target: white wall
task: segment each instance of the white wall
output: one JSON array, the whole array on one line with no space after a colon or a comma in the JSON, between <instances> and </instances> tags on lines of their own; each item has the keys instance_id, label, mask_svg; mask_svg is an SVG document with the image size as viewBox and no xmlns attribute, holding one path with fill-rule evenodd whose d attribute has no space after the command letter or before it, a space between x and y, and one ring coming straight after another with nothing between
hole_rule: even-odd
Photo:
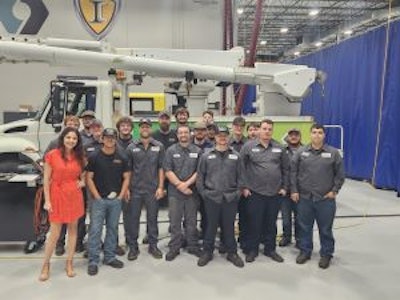
<instances>
[{"instance_id":1,"label":"white wall","mask_svg":"<svg viewBox=\"0 0 400 300\"><path fill-rule=\"evenodd\" d=\"M122 0L122 8L116 23L106 40L116 47L147 47L201 49L222 49L222 20L223 12L222 1L215 2L208 5L196 3L190 0ZM91 75L106 78L107 71L100 68L73 68L51 67L41 64L14 65L6 64L0 64L0 123L2 123L3 111L17 110L20 104L29 104L36 108L40 106L49 89L49 81L58 74L77 75ZM49 37L94 40L79 21L73 5L73 1L57 0L44 0L50 14L37 36L41 38ZM163 90L162 83L166 80L145 79L145 85L137 89L138 91L159 92ZM22 19L27 19L30 10L23 3L17 2L14 8L15 15ZM0 23L0 35L6 36L10 35ZM218 94L214 94L212 98L219 98Z\"/></svg>"}]
</instances>

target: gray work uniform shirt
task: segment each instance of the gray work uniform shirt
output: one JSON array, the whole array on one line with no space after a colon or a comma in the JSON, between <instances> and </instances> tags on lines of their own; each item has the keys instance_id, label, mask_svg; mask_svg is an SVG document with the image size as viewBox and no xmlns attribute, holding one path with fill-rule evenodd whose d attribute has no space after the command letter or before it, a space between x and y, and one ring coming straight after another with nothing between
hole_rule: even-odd
<instances>
[{"instance_id":1,"label":"gray work uniform shirt","mask_svg":"<svg viewBox=\"0 0 400 300\"><path fill-rule=\"evenodd\" d=\"M203 198L209 199L218 203L238 201L240 197L241 180L240 171L240 161L241 161L239 153L231 148L224 152L220 152L213 148L209 152L203 153L200 159L197 171L197 177L196 186L198 191Z\"/></svg>"},{"instance_id":2,"label":"gray work uniform shirt","mask_svg":"<svg viewBox=\"0 0 400 300\"><path fill-rule=\"evenodd\" d=\"M91 134L85 130L84 129L80 131L80 133L82 140L82 144L85 145L91 143L95 140Z\"/></svg>"},{"instance_id":3,"label":"gray work uniform shirt","mask_svg":"<svg viewBox=\"0 0 400 300\"><path fill-rule=\"evenodd\" d=\"M313 199L315 201L322 200L324 196L331 191L338 193L344 182L345 176L342 158L338 150L335 148L325 144L320 150L313 149L310 144L301 148L294 154L291 162L290 181L291 193L299 193L301 198Z\"/></svg>"},{"instance_id":4,"label":"gray work uniform shirt","mask_svg":"<svg viewBox=\"0 0 400 300\"><path fill-rule=\"evenodd\" d=\"M166 151L163 167L164 167L165 172L171 171L177 176L179 180L184 181L188 180L197 170L197 166L202 152L200 148L192 144L189 144L188 147L183 147L178 143L168 148ZM173 184L168 184L168 195L179 199L187 197L177 189Z\"/></svg>"},{"instance_id":5,"label":"gray work uniform shirt","mask_svg":"<svg viewBox=\"0 0 400 300\"><path fill-rule=\"evenodd\" d=\"M240 140L234 139L236 138L232 136L230 139L229 143L232 148L236 151L240 153L241 149L243 146L248 140L246 137L242 136Z\"/></svg>"},{"instance_id":6,"label":"gray work uniform shirt","mask_svg":"<svg viewBox=\"0 0 400 300\"><path fill-rule=\"evenodd\" d=\"M130 189L133 193L146 194L151 194L155 193L158 186L159 180L158 172L161 169L165 154L165 149L162 143L150 137L148 148L146 150L141 140L138 140L131 143L126 150L126 154L128 157L129 164L132 175L130 185Z\"/></svg>"},{"instance_id":7,"label":"gray work uniform shirt","mask_svg":"<svg viewBox=\"0 0 400 300\"><path fill-rule=\"evenodd\" d=\"M262 145L259 139L247 142L242 148L240 154L242 158L242 169L245 187L259 194L266 196L272 196L277 195L280 189L288 190L289 180L289 160L285 148L272 139L266 147Z\"/></svg>"},{"instance_id":8,"label":"gray work uniform shirt","mask_svg":"<svg viewBox=\"0 0 400 300\"><path fill-rule=\"evenodd\" d=\"M119 149L123 151L126 150L126 149L129 145L130 144L133 142L133 138L131 137L127 139L123 139L119 137L117 140L117 145Z\"/></svg>"},{"instance_id":9,"label":"gray work uniform shirt","mask_svg":"<svg viewBox=\"0 0 400 300\"><path fill-rule=\"evenodd\" d=\"M83 147L86 154L88 157L98 150L102 148L103 144L101 142L94 139L93 140L88 142L89 143L83 144Z\"/></svg>"}]
</instances>

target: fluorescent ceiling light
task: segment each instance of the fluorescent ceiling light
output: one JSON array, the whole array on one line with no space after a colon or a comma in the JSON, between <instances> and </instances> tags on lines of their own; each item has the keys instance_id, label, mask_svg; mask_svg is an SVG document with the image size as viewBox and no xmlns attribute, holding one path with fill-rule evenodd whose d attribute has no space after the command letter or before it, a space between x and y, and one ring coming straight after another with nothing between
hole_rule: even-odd
<instances>
[{"instance_id":1,"label":"fluorescent ceiling light","mask_svg":"<svg viewBox=\"0 0 400 300\"><path fill-rule=\"evenodd\" d=\"M354 32L352 30L348 29L349 30L345 30L343 33L346 35L350 35Z\"/></svg>"},{"instance_id":2,"label":"fluorescent ceiling light","mask_svg":"<svg viewBox=\"0 0 400 300\"><path fill-rule=\"evenodd\" d=\"M287 33L288 32L288 28L286 27L284 27L280 29L280 33Z\"/></svg>"},{"instance_id":3,"label":"fluorescent ceiling light","mask_svg":"<svg viewBox=\"0 0 400 300\"><path fill-rule=\"evenodd\" d=\"M237 10L237 14L240 14L238 15L243 14L244 10L243 8L238 8Z\"/></svg>"},{"instance_id":4,"label":"fluorescent ceiling light","mask_svg":"<svg viewBox=\"0 0 400 300\"><path fill-rule=\"evenodd\" d=\"M294 52L295 57L296 56L299 56L301 54L299 53L301 52L298 51Z\"/></svg>"},{"instance_id":5,"label":"fluorescent ceiling light","mask_svg":"<svg viewBox=\"0 0 400 300\"><path fill-rule=\"evenodd\" d=\"M309 12L309 16L315 16L319 14L319 10L318 9L314 9Z\"/></svg>"},{"instance_id":6,"label":"fluorescent ceiling light","mask_svg":"<svg viewBox=\"0 0 400 300\"><path fill-rule=\"evenodd\" d=\"M263 40L260 42L260 45L266 45L267 43L267 41Z\"/></svg>"},{"instance_id":7,"label":"fluorescent ceiling light","mask_svg":"<svg viewBox=\"0 0 400 300\"><path fill-rule=\"evenodd\" d=\"M317 47L321 47L323 43L319 41L320 42L316 42L315 45Z\"/></svg>"}]
</instances>

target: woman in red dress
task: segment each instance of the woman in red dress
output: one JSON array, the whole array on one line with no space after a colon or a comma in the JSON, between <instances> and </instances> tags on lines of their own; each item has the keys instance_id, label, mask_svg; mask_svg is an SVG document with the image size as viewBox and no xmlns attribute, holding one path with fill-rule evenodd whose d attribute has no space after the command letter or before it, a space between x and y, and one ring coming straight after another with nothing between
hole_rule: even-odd
<instances>
[{"instance_id":1,"label":"woman in red dress","mask_svg":"<svg viewBox=\"0 0 400 300\"><path fill-rule=\"evenodd\" d=\"M49 280L50 259L54 251L63 224L67 224L68 238L66 270L67 277L73 277L76 275L74 271L72 262L76 244L77 234L77 224L78 220L84 213L84 206L83 197L81 189L84 185L83 176L83 170L85 161L81 138L77 129L73 128L65 128L60 135L57 149L52 150L46 154L44 168L44 208L48 211L50 226L50 232L45 249L45 256L43 265L39 280L44 281Z\"/></svg>"}]
</instances>

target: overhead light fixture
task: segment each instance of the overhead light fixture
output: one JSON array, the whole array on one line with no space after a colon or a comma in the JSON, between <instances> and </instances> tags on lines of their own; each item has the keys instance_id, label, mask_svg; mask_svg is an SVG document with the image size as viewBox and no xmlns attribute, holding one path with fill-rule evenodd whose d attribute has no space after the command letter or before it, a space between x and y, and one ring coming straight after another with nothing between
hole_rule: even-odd
<instances>
[{"instance_id":1,"label":"overhead light fixture","mask_svg":"<svg viewBox=\"0 0 400 300\"><path fill-rule=\"evenodd\" d=\"M313 9L309 11L309 16L315 16L319 14L319 10L317 9Z\"/></svg>"},{"instance_id":2,"label":"overhead light fixture","mask_svg":"<svg viewBox=\"0 0 400 300\"><path fill-rule=\"evenodd\" d=\"M320 47L324 44L323 43L319 41L320 42L316 42L315 45L316 47Z\"/></svg>"},{"instance_id":3,"label":"overhead light fixture","mask_svg":"<svg viewBox=\"0 0 400 300\"><path fill-rule=\"evenodd\" d=\"M242 13L243 15L244 9L242 8L238 8L237 10L237 14L241 15Z\"/></svg>"},{"instance_id":4,"label":"overhead light fixture","mask_svg":"<svg viewBox=\"0 0 400 300\"><path fill-rule=\"evenodd\" d=\"M295 57L296 56L299 56L301 54L299 53L301 52L298 51L294 52Z\"/></svg>"},{"instance_id":5,"label":"overhead light fixture","mask_svg":"<svg viewBox=\"0 0 400 300\"><path fill-rule=\"evenodd\" d=\"M262 40L260 43L260 45L266 45L267 43L267 41L266 40Z\"/></svg>"},{"instance_id":6,"label":"overhead light fixture","mask_svg":"<svg viewBox=\"0 0 400 300\"><path fill-rule=\"evenodd\" d=\"M343 32L345 35L350 35L354 32L350 29L346 30Z\"/></svg>"},{"instance_id":7,"label":"overhead light fixture","mask_svg":"<svg viewBox=\"0 0 400 300\"><path fill-rule=\"evenodd\" d=\"M280 29L280 33L287 33L289 29L286 27L284 27Z\"/></svg>"}]
</instances>

